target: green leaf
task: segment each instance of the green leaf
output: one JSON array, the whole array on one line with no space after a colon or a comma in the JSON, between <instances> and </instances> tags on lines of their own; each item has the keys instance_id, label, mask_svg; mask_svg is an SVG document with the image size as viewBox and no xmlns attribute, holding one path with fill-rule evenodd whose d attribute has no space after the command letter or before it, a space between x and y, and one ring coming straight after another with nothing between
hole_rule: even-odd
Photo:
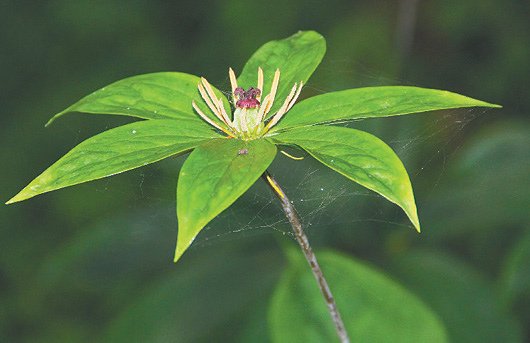
<instances>
[{"instance_id":1,"label":"green leaf","mask_svg":"<svg viewBox=\"0 0 530 343\"><path fill-rule=\"evenodd\" d=\"M73 185L105 177L143 166L191 149L205 141L220 136L209 128L207 124L189 120L155 120L151 121L140 121L109 130L83 141L41 174L7 203L12 203L24 200L40 194Z\"/></svg>"},{"instance_id":2,"label":"green leaf","mask_svg":"<svg viewBox=\"0 0 530 343\"><path fill-rule=\"evenodd\" d=\"M392 270L396 275L409 289L413 291L438 314L445 324L451 342L460 343L493 343L497 342L516 343L522 342L521 329L513 316L501 307L492 283L476 270L452 256L433 251L423 250L415 250L400 256L393 256Z\"/></svg>"},{"instance_id":3,"label":"green leaf","mask_svg":"<svg viewBox=\"0 0 530 343\"><path fill-rule=\"evenodd\" d=\"M257 301L252 306L252 310L245 314L244 320L242 323L243 327L236 340L233 341L236 343L245 343L249 342L256 343L270 343L271 341L269 334L269 329L266 324L269 300L270 296L268 291L267 293L262 293L257 296ZM266 257L267 261L270 257ZM280 270L278 267L276 270Z\"/></svg>"},{"instance_id":4,"label":"green leaf","mask_svg":"<svg viewBox=\"0 0 530 343\"><path fill-rule=\"evenodd\" d=\"M257 83L257 71L260 66L264 72L264 89L262 90L265 95L269 93L271 88L273 76L276 69L280 69L281 75L276 99L270 113L272 114L277 111L291 90L294 84L301 81L305 84L316 68L320 63L326 51L326 45L325 40L319 33L312 31L301 31L283 40L270 41L259 48L251 57L247 62L241 74L238 79L238 85L246 89L250 87L256 87Z\"/></svg>"},{"instance_id":5,"label":"green leaf","mask_svg":"<svg viewBox=\"0 0 530 343\"><path fill-rule=\"evenodd\" d=\"M459 153L449 160L445 168L444 174L432 195L422 208L422 215L426 218L430 218L429 229L429 238L435 241L469 239L469 234L476 234L483 240L488 236L491 243L487 256L495 261L495 254L490 249L504 253L503 245L498 240L499 228L510 227L518 227L523 223L530 223L530 212L527 207L530 202L530 182L528 182L528 172L530 168L530 126L527 120L496 121L489 125L484 125L459 148ZM475 238L473 246L477 248L478 258L484 258L483 249Z\"/></svg>"},{"instance_id":6,"label":"green leaf","mask_svg":"<svg viewBox=\"0 0 530 343\"><path fill-rule=\"evenodd\" d=\"M299 126L303 126L334 122L376 117L385 117L437 110L471 107L488 107L499 108L499 106L446 91L406 86L386 86L384 87L372 87L352 89L328 93L312 97L301 102L294 106L285 116L276 127L275 130L283 130Z\"/></svg>"},{"instance_id":7,"label":"green leaf","mask_svg":"<svg viewBox=\"0 0 530 343\"><path fill-rule=\"evenodd\" d=\"M524 316L526 321L530 320L530 314L527 310L530 305L530 275L528 272L530 269L530 229L527 229L522 236L518 238L516 243L509 253L504 263L502 274L500 280L501 289L503 301L507 306L517 308Z\"/></svg>"},{"instance_id":8,"label":"green leaf","mask_svg":"<svg viewBox=\"0 0 530 343\"><path fill-rule=\"evenodd\" d=\"M174 72L161 72L134 76L118 81L100 89L85 97L53 117L46 125L50 124L59 117L70 112L79 112L95 114L108 114L123 115L148 119L184 119L202 121L192 108L193 99L204 113L217 120L215 116L210 112L199 94L197 87L200 81L199 77L189 74ZM225 106L226 111L230 114L230 106L227 99L221 92L214 88L217 97L221 98Z\"/></svg>"},{"instance_id":9,"label":"green leaf","mask_svg":"<svg viewBox=\"0 0 530 343\"><path fill-rule=\"evenodd\" d=\"M276 152L276 147L266 140L258 140L244 141L236 139L217 139L206 143L195 149L185 162L180 172L177 189L177 213L179 226L177 243L175 255L175 262L179 259L205 225L227 208L245 192L262 174L274 159Z\"/></svg>"},{"instance_id":10,"label":"green leaf","mask_svg":"<svg viewBox=\"0 0 530 343\"><path fill-rule=\"evenodd\" d=\"M274 140L282 144L293 144L299 146L325 165L365 187L378 193L384 197L400 206L405 212L417 230L421 231L411 184L407 173L401 161L391 148L378 138L368 133L350 128L330 126L315 126L295 129L273 136Z\"/></svg>"},{"instance_id":11,"label":"green leaf","mask_svg":"<svg viewBox=\"0 0 530 343\"><path fill-rule=\"evenodd\" d=\"M329 283L346 328L352 342L390 342L394 343L405 342L447 342L444 326L432 311L417 298L402 287L379 272L351 258L331 252L318 253L319 262ZM334 342L338 341L330 316L317 284L305 261L301 257L299 261L290 265L281 280L272 299L269 312L269 323L273 342L302 342L306 343L319 342Z\"/></svg>"},{"instance_id":12,"label":"green leaf","mask_svg":"<svg viewBox=\"0 0 530 343\"><path fill-rule=\"evenodd\" d=\"M142 296L129 296L130 305L117 313L103 333L103 337L91 341L117 343L148 342L235 342L238 332L242 327L250 311L254 311L257 301L262 301L269 293L277 278L279 260L271 252L242 249L239 241L214 246L204 250L191 264L184 261L178 267L178 271L165 270L165 274L145 277L151 284L144 285L144 289L137 293ZM260 324L265 326L265 319Z\"/></svg>"}]
</instances>

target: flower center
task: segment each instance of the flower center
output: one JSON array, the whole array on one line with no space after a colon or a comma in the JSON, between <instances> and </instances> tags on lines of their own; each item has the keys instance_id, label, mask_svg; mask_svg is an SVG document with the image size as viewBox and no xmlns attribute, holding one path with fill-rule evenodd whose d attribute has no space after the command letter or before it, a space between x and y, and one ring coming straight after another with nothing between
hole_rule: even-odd
<instances>
[{"instance_id":1,"label":"flower center","mask_svg":"<svg viewBox=\"0 0 530 343\"><path fill-rule=\"evenodd\" d=\"M270 131L293 105L300 94L303 83L295 83L283 103L273 114L269 115L274 103L278 88L280 76L280 70L276 69L272 82L270 93L262 99L262 93L264 82L263 70L258 66L257 87L251 87L246 91L242 87L238 87L236 75L233 70L229 67L229 74L232 92L232 102L235 106L232 119L226 111L223 104L222 98L218 98L214 90L205 78L202 77L198 85L198 91L212 113L215 115L216 119L210 118L199 108L193 99L192 103L192 107L202 119L212 126L219 130L224 132L228 137L249 140L260 138ZM245 154L242 150L241 154Z\"/></svg>"},{"instance_id":2,"label":"flower center","mask_svg":"<svg viewBox=\"0 0 530 343\"><path fill-rule=\"evenodd\" d=\"M242 87L238 87L234 90L234 94L237 98L236 107L241 108L255 108L259 107L260 103L256 97L260 96L261 90L257 88L251 87L246 91Z\"/></svg>"}]
</instances>

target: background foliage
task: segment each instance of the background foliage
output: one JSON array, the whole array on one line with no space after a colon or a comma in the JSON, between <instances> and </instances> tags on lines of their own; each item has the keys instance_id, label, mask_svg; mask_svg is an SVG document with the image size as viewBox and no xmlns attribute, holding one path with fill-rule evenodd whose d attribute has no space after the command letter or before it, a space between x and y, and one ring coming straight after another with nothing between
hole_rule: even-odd
<instances>
[{"instance_id":1,"label":"background foliage","mask_svg":"<svg viewBox=\"0 0 530 343\"><path fill-rule=\"evenodd\" d=\"M44 130L43 123L53 114L93 90L127 76L150 72L172 70L204 75L222 89L228 89L227 66L240 70L250 53L266 41L287 36L300 29L315 29L327 37L328 54L304 91L306 96L345 88L382 85L409 85L445 89L504 105L502 110L449 111L351 124L375 134L393 146L406 165L414 184L423 234L417 235L397 208L310 160L294 161L279 156L271 169L297 204L315 247L334 249L386 272L429 306L444 324L451 342L521 342L529 338L530 308L530 239L529 124L530 99L526 95L530 69L529 4L521 0L417 1L415 16L403 9L416 1L342 1L310 2L298 0L257 2L239 1L73 1L17 2L8 0L0 3L0 105L2 178L0 188L4 201L65 152L90 135L128 121L124 118L71 116ZM177 171L184 159L177 158L119 176L44 195L27 202L0 209L0 342L71 342L148 340L153 341L267 341L268 301L287 263L277 242L289 242L289 229L267 187L259 182L234 207L212 223L178 265L171 263L176 231L174 196Z\"/></svg>"}]
</instances>

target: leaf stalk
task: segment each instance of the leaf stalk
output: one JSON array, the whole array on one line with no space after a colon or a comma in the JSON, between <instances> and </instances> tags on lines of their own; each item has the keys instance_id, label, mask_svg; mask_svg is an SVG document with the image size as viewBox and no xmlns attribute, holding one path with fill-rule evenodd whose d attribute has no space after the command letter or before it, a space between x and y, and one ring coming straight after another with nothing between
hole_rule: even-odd
<instances>
[{"instance_id":1,"label":"leaf stalk","mask_svg":"<svg viewBox=\"0 0 530 343\"><path fill-rule=\"evenodd\" d=\"M300 219L294 206L287 197L278 183L267 170L262 176L263 178L271 188L279 200L286 216L290 223L298 243L307 261L316 280L327 306L329 312L334 324L336 331L341 343L349 343L350 340L339 312L336 303L329 286L319 265L316 256L313 251L306 235L302 227Z\"/></svg>"}]
</instances>

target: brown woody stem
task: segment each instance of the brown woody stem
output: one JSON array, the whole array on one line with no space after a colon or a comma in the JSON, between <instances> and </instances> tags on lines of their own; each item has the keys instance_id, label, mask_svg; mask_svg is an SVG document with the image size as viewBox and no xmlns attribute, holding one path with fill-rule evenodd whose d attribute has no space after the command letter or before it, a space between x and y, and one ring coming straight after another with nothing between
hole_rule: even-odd
<instances>
[{"instance_id":1,"label":"brown woody stem","mask_svg":"<svg viewBox=\"0 0 530 343\"><path fill-rule=\"evenodd\" d=\"M262 176L267 182L280 201L283 210L290 223L296 239L299 244L306 259L309 264L323 296L334 324L341 343L349 343L350 341L343 322L328 284L319 265L315 255L313 252L308 239L303 229L298 215L293 205L287 197L280 186L267 170Z\"/></svg>"}]
</instances>

